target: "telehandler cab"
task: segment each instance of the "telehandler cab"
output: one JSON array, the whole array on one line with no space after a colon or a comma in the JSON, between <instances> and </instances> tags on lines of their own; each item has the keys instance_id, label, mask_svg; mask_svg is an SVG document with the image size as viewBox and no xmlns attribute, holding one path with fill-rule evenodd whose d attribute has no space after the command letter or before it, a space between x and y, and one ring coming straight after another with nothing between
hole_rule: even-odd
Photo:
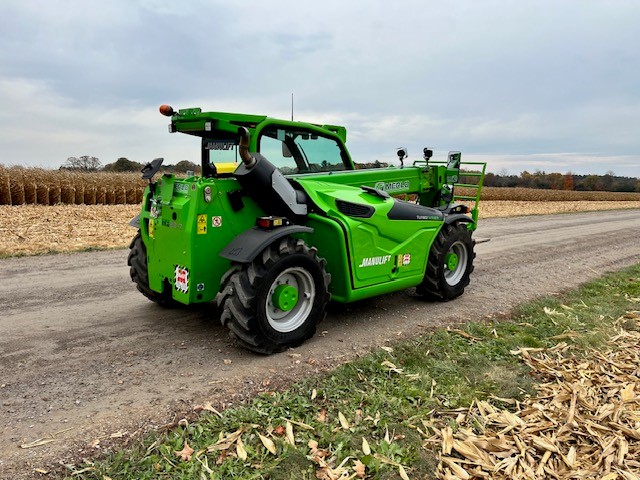
<instances>
[{"instance_id":1,"label":"telehandler cab","mask_svg":"<svg viewBox=\"0 0 640 480\"><path fill-rule=\"evenodd\" d=\"M472 235L478 221L478 205L486 164L462 162L460 152L449 152L447 162L431 161L432 151L424 148L424 158L405 167L406 149L398 150L401 167L357 169L346 148L345 127L279 120L265 116L201 111L200 107L177 110L163 104L159 111L170 118L169 132L180 132L199 137L201 144L201 175L182 178L166 173L153 182L163 160L158 158L144 167L142 176L150 182L144 192L141 213L130 223L140 229L131 244L128 262L132 279L143 296L163 306L216 302L221 312L221 320L244 347L264 355L295 346L313 336L330 300L347 303L412 287L424 298L447 301L460 296L469 282L475 256ZM454 195L455 186L465 186L476 195Z\"/></svg>"}]
</instances>

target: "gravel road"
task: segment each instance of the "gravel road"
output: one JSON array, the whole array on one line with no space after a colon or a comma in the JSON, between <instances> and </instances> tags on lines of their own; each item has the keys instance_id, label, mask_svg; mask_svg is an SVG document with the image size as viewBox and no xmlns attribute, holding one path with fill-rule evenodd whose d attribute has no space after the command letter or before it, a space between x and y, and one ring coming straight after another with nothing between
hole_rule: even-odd
<instances>
[{"instance_id":1,"label":"gravel road","mask_svg":"<svg viewBox=\"0 0 640 480\"><path fill-rule=\"evenodd\" d=\"M268 357L254 355L236 347L207 307L165 310L147 301L130 282L124 250L6 259L0 261L0 370L0 478L31 478L34 468L42 468L104 448L116 439L177 420L198 402L211 401L217 409L235 404L255 392L282 387L292 380L331 368L375 347L444 324L503 315L521 301L573 288L608 271L617 270L640 261L640 210L482 220L475 237L492 239L477 246L476 268L466 294L451 303L428 303L413 297L410 290L346 306L333 305L317 336L295 350ZM41 439L54 441L31 449L18 446Z\"/></svg>"}]
</instances>

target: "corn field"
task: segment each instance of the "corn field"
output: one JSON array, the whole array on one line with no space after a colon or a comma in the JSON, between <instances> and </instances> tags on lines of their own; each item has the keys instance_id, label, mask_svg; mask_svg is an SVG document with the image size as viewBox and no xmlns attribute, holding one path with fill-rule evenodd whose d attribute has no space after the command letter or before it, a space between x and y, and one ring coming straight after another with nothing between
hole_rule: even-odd
<instances>
[{"instance_id":1,"label":"corn field","mask_svg":"<svg viewBox=\"0 0 640 480\"><path fill-rule=\"evenodd\" d=\"M483 187L481 194L481 200L499 201L497 200L516 201L549 202L556 201L640 201L640 192L616 192L594 191L582 191L560 190L537 189L517 187ZM471 189L459 188L454 193L462 195L475 195L475 191Z\"/></svg>"},{"instance_id":2,"label":"corn field","mask_svg":"<svg viewBox=\"0 0 640 480\"><path fill-rule=\"evenodd\" d=\"M48 170L39 168L7 167L0 165L0 205L20 205L27 204L50 205L62 204L77 205L99 205L132 204L140 203L145 184L137 173L108 173L104 172L86 173L58 170Z\"/></svg>"},{"instance_id":3,"label":"corn field","mask_svg":"<svg viewBox=\"0 0 640 480\"><path fill-rule=\"evenodd\" d=\"M141 202L142 194L146 184L137 173L108 173L104 172L84 173L60 170L48 170L40 168L6 167L0 164L0 205L21 205L25 204L42 205L68 204L73 205L97 205L136 204ZM640 192L612 192L549 190L521 188L485 187L482 191L482 200L496 200L544 202L559 201L640 201ZM457 188L456 193L462 195L475 195L475 191L471 189Z\"/></svg>"}]
</instances>

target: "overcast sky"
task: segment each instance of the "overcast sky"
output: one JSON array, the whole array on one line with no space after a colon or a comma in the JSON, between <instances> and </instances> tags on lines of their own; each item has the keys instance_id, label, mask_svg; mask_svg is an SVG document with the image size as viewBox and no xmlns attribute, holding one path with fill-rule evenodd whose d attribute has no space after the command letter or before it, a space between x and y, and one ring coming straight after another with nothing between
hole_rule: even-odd
<instances>
[{"instance_id":1,"label":"overcast sky","mask_svg":"<svg viewBox=\"0 0 640 480\"><path fill-rule=\"evenodd\" d=\"M346 125L351 154L357 162L394 160L396 147L407 146L411 158L420 158L423 146L431 146L439 156L450 150L461 150L465 160L487 160L490 172L552 171L640 176L640 1L615 0L389 1L340 0L304 1L130 0L0 0L0 163L57 168L70 156L93 155L105 165L123 156L142 163L163 155L167 164L186 159L198 162L199 144L193 137L167 133L168 120L157 112L163 102L178 108L197 107L212 111L231 111L289 118L291 96L294 92L296 120Z\"/></svg>"}]
</instances>

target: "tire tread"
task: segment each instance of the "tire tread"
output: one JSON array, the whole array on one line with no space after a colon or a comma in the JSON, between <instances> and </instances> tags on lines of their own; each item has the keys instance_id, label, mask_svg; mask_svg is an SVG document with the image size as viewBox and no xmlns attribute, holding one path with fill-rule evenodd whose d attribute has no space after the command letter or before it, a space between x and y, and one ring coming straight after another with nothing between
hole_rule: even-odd
<instances>
[{"instance_id":1,"label":"tire tread","mask_svg":"<svg viewBox=\"0 0 640 480\"><path fill-rule=\"evenodd\" d=\"M317 249L308 247L303 240L285 237L269 246L249 264L234 266L235 270L223 276L220 293L216 296L216 302L222 310L221 320L229 329L238 342L247 349L262 354L271 354L300 344L314 335L316 330L315 325L308 329L302 338L290 343L278 344L262 335L255 317L258 306L257 292L269 270L274 265L283 257L293 254L301 254L312 260L321 270L323 278L323 284L324 292L317 292L322 295L322 315L317 321L321 321L325 316L324 310L330 298L328 287L331 277L325 270L326 260L317 256Z\"/></svg>"}]
</instances>

